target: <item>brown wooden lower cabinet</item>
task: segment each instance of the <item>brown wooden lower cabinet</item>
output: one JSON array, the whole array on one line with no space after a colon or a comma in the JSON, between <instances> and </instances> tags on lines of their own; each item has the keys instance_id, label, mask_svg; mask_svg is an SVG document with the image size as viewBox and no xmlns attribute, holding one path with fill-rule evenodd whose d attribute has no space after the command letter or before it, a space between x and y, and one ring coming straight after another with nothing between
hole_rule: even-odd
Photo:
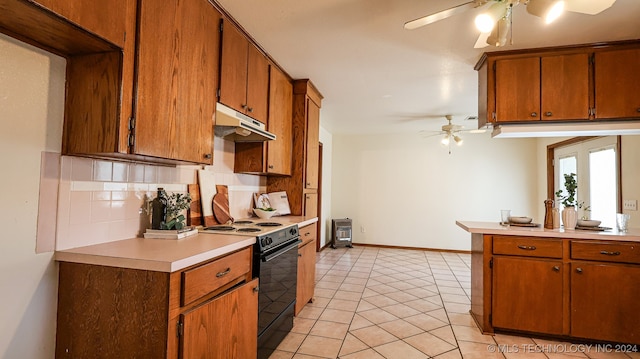
<instances>
[{"instance_id":1,"label":"brown wooden lower cabinet","mask_svg":"<svg viewBox=\"0 0 640 359\"><path fill-rule=\"evenodd\" d=\"M222 358L255 358L257 354L257 342L258 280L251 278L251 265L252 247L247 247L221 257L175 272L163 272L67 262L60 262L56 343L56 358Z\"/></svg>"},{"instance_id":2,"label":"brown wooden lower cabinet","mask_svg":"<svg viewBox=\"0 0 640 359\"><path fill-rule=\"evenodd\" d=\"M500 328L554 334L562 334L563 326L563 283L562 262L558 260L538 259L495 256L493 260L493 327Z\"/></svg>"},{"instance_id":3,"label":"brown wooden lower cabinet","mask_svg":"<svg viewBox=\"0 0 640 359\"><path fill-rule=\"evenodd\" d=\"M299 258L298 269L296 303L294 312L296 316L303 308L306 304L313 300L314 293L315 279L316 249L316 240L317 223L302 227L299 231L302 242L299 247L298 252Z\"/></svg>"},{"instance_id":4,"label":"brown wooden lower cabinet","mask_svg":"<svg viewBox=\"0 0 640 359\"><path fill-rule=\"evenodd\" d=\"M640 266L587 262L572 262L571 267L571 335L577 337L629 343L640 343Z\"/></svg>"},{"instance_id":5,"label":"brown wooden lower cabinet","mask_svg":"<svg viewBox=\"0 0 640 359\"><path fill-rule=\"evenodd\" d=\"M554 336L564 339L590 340L634 344L640 344L640 244L632 241L598 240L585 240L566 238L542 238L529 236L483 235L474 233L472 237L471 313L483 333L491 334L497 331L522 332L531 335Z\"/></svg>"},{"instance_id":6,"label":"brown wooden lower cabinet","mask_svg":"<svg viewBox=\"0 0 640 359\"><path fill-rule=\"evenodd\" d=\"M257 340L257 325L256 320L258 313L258 278L234 290L181 315L185 333L181 337L181 358L252 358L256 356Z\"/></svg>"}]
</instances>

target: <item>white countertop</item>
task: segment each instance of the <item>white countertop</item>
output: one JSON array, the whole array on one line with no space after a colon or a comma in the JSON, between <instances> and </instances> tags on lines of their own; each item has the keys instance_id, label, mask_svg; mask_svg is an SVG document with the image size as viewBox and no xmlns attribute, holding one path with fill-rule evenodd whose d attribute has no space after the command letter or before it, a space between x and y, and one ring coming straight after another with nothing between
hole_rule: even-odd
<instances>
[{"instance_id":1,"label":"white countertop","mask_svg":"<svg viewBox=\"0 0 640 359\"><path fill-rule=\"evenodd\" d=\"M640 229L631 228L628 232L619 232L615 229L604 231L574 230L554 229L545 229L542 225L535 227L503 226L496 222L460 221L456 221L457 225L469 233L512 235L561 238L574 239L618 240L616 241L629 241L640 242Z\"/></svg>"},{"instance_id":2,"label":"white countertop","mask_svg":"<svg viewBox=\"0 0 640 359\"><path fill-rule=\"evenodd\" d=\"M200 233L183 239L153 239L135 238L59 251L55 251L55 260L60 261L110 266L126 268L167 272L174 272L185 268L229 253L254 244L257 236L247 236L219 234ZM296 224L300 227L317 222L317 217L287 216L273 217L268 220L286 225Z\"/></svg>"}]
</instances>

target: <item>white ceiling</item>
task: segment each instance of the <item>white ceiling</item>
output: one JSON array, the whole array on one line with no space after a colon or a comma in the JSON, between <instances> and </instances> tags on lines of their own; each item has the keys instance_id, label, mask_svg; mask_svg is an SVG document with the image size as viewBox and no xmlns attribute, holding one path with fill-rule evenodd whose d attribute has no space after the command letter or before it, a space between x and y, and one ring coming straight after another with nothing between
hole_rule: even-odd
<instances>
[{"instance_id":1,"label":"white ceiling","mask_svg":"<svg viewBox=\"0 0 640 359\"><path fill-rule=\"evenodd\" d=\"M333 134L416 133L421 130L435 130L445 123L444 114L452 114L455 122L469 128L477 126L473 121L463 121L466 116L477 115L477 73L473 68L484 51L491 51L633 39L640 39L640 0L619 0L610 8L595 16L566 12L551 25L544 25L542 19L528 14L524 5L515 6L513 14L513 45L497 48L473 49L478 33L472 22L479 9L474 9L416 30L403 30L403 24L407 21L466 2L461 0L217 0L293 78L310 78L324 96L321 118L323 127Z\"/></svg>"}]
</instances>

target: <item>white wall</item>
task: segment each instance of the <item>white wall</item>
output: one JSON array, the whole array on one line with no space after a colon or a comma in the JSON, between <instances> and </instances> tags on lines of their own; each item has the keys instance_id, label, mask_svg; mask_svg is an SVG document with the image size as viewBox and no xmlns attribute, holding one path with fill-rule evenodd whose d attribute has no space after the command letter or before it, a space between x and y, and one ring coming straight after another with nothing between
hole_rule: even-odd
<instances>
[{"instance_id":1,"label":"white wall","mask_svg":"<svg viewBox=\"0 0 640 359\"><path fill-rule=\"evenodd\" d=\"M51 252L36 254L35 250L41 151L60 151L65 89L64 85L66 64L64 59L37 49L0 34L0 141L0 148L4 168L0 187L2 203L0 207L0 217L3 223L3 234L0 243L0 288L3 293L0 317L0 358L52 358L54 354L57 295L57 269Z\"/></svg>"},{"instance_id":2,"label":"white wall","mask_svg":"<svg viewBox=\"0 0 640 359\"><path fill-rule=\"evenodd\" d=\"M499 210L511 208L513 215L536 215L537 203L543 201L535 189L537 185L537 153L535 139L493 139L487 133L474 135L466 134L463 147L453 147L451 155L440 145L437 137L424 139L417 135L380 135L362 136L333 134L332 217L352 217L354 228L354 243L360 243L440 249L470 250L470 235L455 225L456 220L499 221Z\"/></svg>"}]
</instances>

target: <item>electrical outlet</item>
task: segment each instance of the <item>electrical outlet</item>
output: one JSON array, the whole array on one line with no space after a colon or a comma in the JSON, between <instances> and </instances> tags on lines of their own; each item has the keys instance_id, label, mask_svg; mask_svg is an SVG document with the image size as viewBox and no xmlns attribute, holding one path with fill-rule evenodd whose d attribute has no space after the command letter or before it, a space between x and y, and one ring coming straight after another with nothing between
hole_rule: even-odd
<instances>
[{"instance_id":1,"label":"electrical outlet","mask_svg":"<svg viewBox=\"0 0 640 359\"><path fill-rule=\"evenodd\" d=\"M362 224L360 227L361 231L361 233L365 233L366 231L365 232L365 228Z\"/></svg>"},{"instance_id":2,"label":"electrical outlet","mask_svg":"<svg viewBox=\"0 0 640 359\"><path fill-rule=\"evenodd\" d=\"M637 211L637 200L624 200L623 203L623 208L624 210L628 210Z\"/></svg>"}]
</instances>

